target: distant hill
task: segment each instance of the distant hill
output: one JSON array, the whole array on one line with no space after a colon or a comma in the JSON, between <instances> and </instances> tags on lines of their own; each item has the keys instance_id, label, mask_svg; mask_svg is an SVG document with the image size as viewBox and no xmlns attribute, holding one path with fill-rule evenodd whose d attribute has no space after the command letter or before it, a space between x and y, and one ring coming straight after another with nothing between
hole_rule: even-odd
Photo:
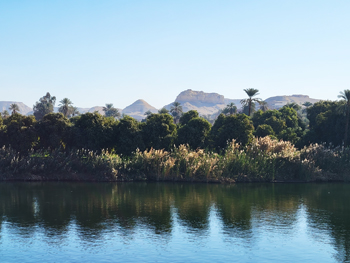
<instances>
[{"instance_id":1,"label":"distant hill","mask_svg":"<svg viewBox=\"0 0 350 263\"><path fill-rule=\"evenodd\" d=\"M9 109L10 105L15 103L16 104L17 104L20 110L20 114L26 115L34 110L21 102L9 101L0 101L0 112L4 112L2 111L6 110L10 113L12 112Z\"/></svg>"},{"instance_id":2,"label":"distant hill","mask_svg":"<svg viewBox=\"0 0 350 263\"><path fill-rule=\"evenodd\" d=\"M242 109L241 99L233 99L225 98L224 96L217 93L206 93L202 91L194 91L189 89L180 93L174 101L180 102L184 112L191 110L197 110L200 115L212 115L212 117L216 116L219 110L224 108L232 102L236 105L238 109ZM278 109L282 107L288 103L296 103L300 105L308 101L314 103L320 100L316 99L313 99L306 95L292 95L290 96L277 96L269 98L265 100L267 102L270 109ZM166 109L170 110L172 103L165 106Z\"/></svg>"},{"instance_id":3,"label":"distant hill","mask_svg":"<svg viewBox=\"0 0 350 263\"><path fill-rule=\"evenodd\" d=\"M200 115L211 115L216 113L220 110L224 108L226 105L224 96L217 93L206 93L202 91L194 91L188 88L188 90L181 92L174 101L181 103L182 109L183 107L183 112L188 112L186 111L194 110L198 111ZM164 106L167 110L170 110L172 106L172 103Z\"/></svg>"},{"instance_id":4,"label":"distant hill","mask_svg":"<svg viewBox=\"0 0 350 263\"><path fill-rule=\"evenodd\" d=\"M295 103L301 105L306 102L309 102L314 103L319 101L321 101L317 99L313 99L306 95L292 95L290 96L279 96L271 97L265 100L267 102L270 109L278 109L282 107L288 103Z\"/></svg>"},{"instance_id":5,"label":"distant hill","mask_svg":"<svg viewBox=\"0 0 350 263\"><path fill-rule=\"evenodd\" d=\"M175 100L176 101L181 103L185 103L187 102L195 106L200 107L209 107L222 104L225 104L225 100L224 96L217 93L206 93L202 91L194 91L190 89L184 91L179 94Z\"/></svg>"},{"instance_id":6,"label":"distant hill","mask_svg":"<svg viewBox=\"0 0 350 263\"><path fill-rule=\"evenodd\" d=\"M102 115L104 115L103 107L101 106L95 106L91 108L79 108L79 107L77 108L80 114L83 114L88 112L93 113L96 111L97 111ZM59 107L54 107L54 112L60 112L58 111Z\"/></svg>"},{"instance_id":7,"label":"distant hill","mask_svg":"<svg viewBox=\"0 0 350 263\"><path fill-rule=\"evenodd\" d=\"M206 93L202 91L196 91L189 89L182 92L176 97L175 101L180 102L184 112L191 110L195 110L199 112L200 115L211 115L213 117L228 104L232 102L236 105L239 110L242 107L240 103L241 99L233 99L225 98L224 96L217 93ZM276 96L265 99L270 109L278 109L288 103L296 103L300 105L306 102L316 103L319 99L313 99L306 95L291 95L289 96L286 95L282 96ZM118 109L120 113L130 116L140 121L145 118L144 112L150 111L155 114L158 110L143 100L139 99L124 109ZM21 114L28 115L33 113L33 109L21 102L7 101L0 101L0 111L7 110L9 111L9 107L12 103L16 103L19 106ZM103 106L97 106L90 108L77 108L81 114L88 112L92 113L97 111L104 116ZM169 110L171 109L172 103L165 106L164 107ZM55 107L55 112L58 112L58 107Z\"/></svg>"},{"instance_id":8,"label":"distant hill","mask_svg":"<svg viewBox=\"0 0 350 263\"><path fill-rule=\"evenodd\" d=\"M145 118L144 112L150 111L153 113L155 113L159 111L154 107L149 104L145 101L141 99L140 99L136 101L122 110L122 114L124 114L132 117L140 121L141 120Z\"/></svg>"}]
</instances>

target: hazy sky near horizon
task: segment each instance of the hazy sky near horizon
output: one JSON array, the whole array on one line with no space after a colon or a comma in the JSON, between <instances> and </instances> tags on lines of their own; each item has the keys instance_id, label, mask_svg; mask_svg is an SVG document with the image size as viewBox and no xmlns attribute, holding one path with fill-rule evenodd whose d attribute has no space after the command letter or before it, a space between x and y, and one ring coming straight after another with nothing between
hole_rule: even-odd
<instances>
[{"instance_id":1,"label":"hazy sky near horizon","mask_svg":"<svg viewBox=\"0 0 350 263\"><path fill-rule=\"evenodd\" d=\"M172 102L180 92L188 89L223 94L226 98L237 99L245 97L244 88L258 88L262 99L279 95L305 94L313 98L335 100L340 91L350 88L350 0L247 0L178 0L174 1L146 0L49 0L0 0L0 101L19 101L31 106L48 92L57 97L57 102L67 96L77 107L90 107L112 102L116 108L124 108L138 99L143 99L158 109Z\"/></svg>"}]
</instances>

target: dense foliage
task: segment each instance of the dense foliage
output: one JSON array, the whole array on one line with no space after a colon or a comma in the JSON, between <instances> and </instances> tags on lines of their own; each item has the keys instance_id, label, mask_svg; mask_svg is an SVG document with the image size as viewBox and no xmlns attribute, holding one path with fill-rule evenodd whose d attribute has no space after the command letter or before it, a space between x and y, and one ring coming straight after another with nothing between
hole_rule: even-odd
<instances>
[{"instance_id":1,"label":"dense foliage","mask_svg":"<svg viewBox=\"0 0 350 263\"><path fill-rule=\"evenodd\" d=\"M11 115L3 113L0 117L0 145L2 149L1 161L4 166L0 172L8 174L21 171L28 171L32 174L38 174L43 167L57 172L78 173L100 171L104 179L111 180L117 178L127 179L138 174L144 179L164 179L199 178L200 180L230 178L235 181L244 179L243 175L249 175L249 180L273 180L287 177L293 180L309 178L321 178L325 175L339 179L339 175L349 172L348 148L343 149L348 143L348 134L349 102L346 90L341 95L342 101L320 101L313 105L307 104L304 109L294 103L288 104L278 110L269 110L265 107L253 112L255 89L245 102L252 116L236 112L236 107L232 103L218 116L213 125L195 111L183 113L180 105L174 103L170 112L163 110L156 114L148 112L142 123L128 116L118 119L121 115L111 114L103 116L97 112L87 113L72 117L75 114L69 112L71 102L67 99L61 101L62 113L51 113L56 99L48 93L35 105L34 116L23 116L17 112L17 107L12 106ZM104 111L115 112L111 104L107 104ZM125 177L118 177L121 173Z\"/></svg>"},{"instance_id":2,"label":"dense foliage","mask_svg":"<svg viewBox=\"0 0 350 263\"><path fill-rule=\"evenodd\" d=\"M301 110L297 105L289 104L278 110L257 110L251 118L244 114L237 114L233 104L231 113L228 104L226 115L220 113L213 125L193 110L183 113L176 122L170 113L147 114L144 121L140 122L128 116L118 119L113 116L103 116L98 113L87 113L68 118L61 113L48 113L37 119L33 116L24 116L14 111L10 116L0 116L0 145L9 146L22 153L32 149L54 149L58 148L67 150L74 149L87 149L97 151L108 149L122 155L131 155L138 149L142 151L152 149L160 149L171 150L174 146L187 145L192 149L202 148L219 152L224 150L228 143L234 139L243 146L248 145L254 137L262 137L269 136L273 139L288 141L300 148L311 143L325 143L336 146L345 144L346 119L347 105L344 101L320 101ZM39 101L38 105L44 104L50 109L53 98L48 94Z\"/></svg>"}]
</instances>

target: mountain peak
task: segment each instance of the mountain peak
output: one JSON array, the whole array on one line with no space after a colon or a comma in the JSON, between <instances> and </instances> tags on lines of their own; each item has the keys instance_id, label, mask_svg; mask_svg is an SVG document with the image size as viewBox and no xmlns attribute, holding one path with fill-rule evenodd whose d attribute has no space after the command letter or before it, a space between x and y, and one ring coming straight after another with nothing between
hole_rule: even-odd
<instances>
[{"instance_id":1,"label":"mountain peak","mask_svg":"<svg viewBox=\"0 0 350 263\"><path fill-rule=\"evenodd\" d=\"M199 104L205 106L209 106L215 104L223 104L225 103L224 96L217 93L206 93L202 91L194 91L190 89L189 89L180 93L177 97L175 101L180 102L189 102L189 103L198 105Z\"/></svg>"},{"instance_id":2,"label":"mountain peak","mask_svg":"<svg viewBox=\"0 0 350 263\"><path fill-rule=\"evenodd\" d=\"M140 120L144 118L144 113L148 111L151 111L152 113L156 113L158 110L154 107L149 104L145 101L141 99L139 99L133 103L125 108L122 112L122 113L130 116L138 120Z\"/></svg>"}]
</instances>

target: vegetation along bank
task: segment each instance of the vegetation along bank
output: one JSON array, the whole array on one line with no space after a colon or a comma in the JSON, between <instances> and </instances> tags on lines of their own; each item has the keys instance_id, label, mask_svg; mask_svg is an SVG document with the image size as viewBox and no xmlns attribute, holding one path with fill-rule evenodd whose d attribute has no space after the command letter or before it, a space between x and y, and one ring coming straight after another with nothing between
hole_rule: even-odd
<instances>
[{"instance_id":1,"label":"vegetation along bank","mask_svg":"<svg viewBox=\"0 0 350 263\"><path fill-rule=\"evenodd\" d=\"M170 113L163 109L157 114L146 113L144 121L139 122L128 116L120 117L111 105L105 106L105 116L95 113L78 114L73 111L68 99L61 101L61 113L52 113L55 100L49 93L37 102L32 116L25 116L18 113L13 105L11 114L1 113L0 122L0 180L67 180L112 181L151 180L178 181L239 182L314 181L348 181L350 177L350 150L348 146L348 127L350 91L346 90L340 94L341 101L321 101L314 104L301 105L289 104L278 110L269 110L267 105L255 98L258 90L250 89L247 91L248 98L243 101L243 112L239 113L234 105L229 104L217 117L214 121L200 117L196 111L182 113L180 104L174 103Z\"/></svg>"}]
</instances>

